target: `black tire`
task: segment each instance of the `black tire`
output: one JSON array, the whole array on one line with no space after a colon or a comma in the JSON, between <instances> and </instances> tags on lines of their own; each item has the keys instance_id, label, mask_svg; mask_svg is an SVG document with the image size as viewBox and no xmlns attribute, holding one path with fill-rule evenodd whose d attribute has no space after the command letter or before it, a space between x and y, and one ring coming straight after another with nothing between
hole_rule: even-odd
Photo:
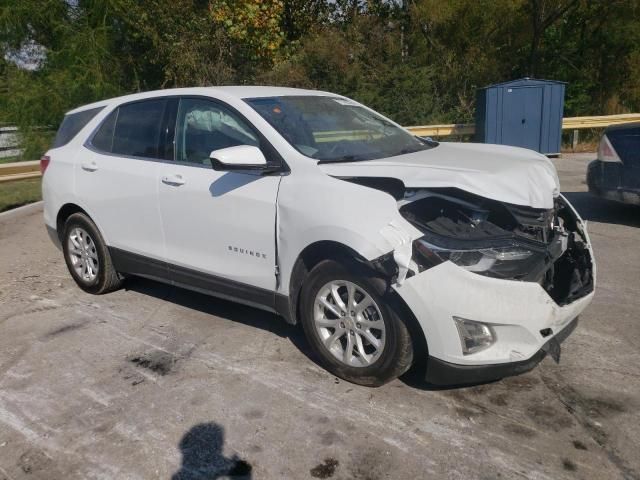
<instances>
[{"instance_id":1,"label":"black tire","mask_svg":"<svg viewBox=\"0 0 640 480\"><path fill-rule=\"evenodd\" d=\"M400 376L411 367L413 360L413 346L409 329L403 318L402 311L394 292L389 289L388 282L377 275L373 271L354 262L340 263L333 260L325 260L316 265L306 278L301 290L300 306L301 322L307 339L313 351L318 358L321 365L333 374L352 383L372 387L380 386ZM353 283L370 295L379 308L385 328L385 344L379 357L369 366L350 366L337 359L325 346L315 326L314 317L314 304L316 296L325 285L333 281L345 281Z\"/></svg>"},{"instance_id":2,"label":"black tire","mask_svg":"<svg viewBox=\"0 0 640 480\"><path fill-rule=\"evenodd\" d=\"M78 286L85 291L92 294L104 294L119 289L122 285L123 279L115 269L107 247L100 233L95 225L88 216L82 213L76 213L69 216L64 224L62 240L62 245L65 261L72 277ZM97 254L98 262L97 275L93 278L89 280L82 277L74 268L69 250L69 238L71 234L76 228L80 228L88 233L92 241L93 246L92 250Z\"/></svg>"}]
</instances>

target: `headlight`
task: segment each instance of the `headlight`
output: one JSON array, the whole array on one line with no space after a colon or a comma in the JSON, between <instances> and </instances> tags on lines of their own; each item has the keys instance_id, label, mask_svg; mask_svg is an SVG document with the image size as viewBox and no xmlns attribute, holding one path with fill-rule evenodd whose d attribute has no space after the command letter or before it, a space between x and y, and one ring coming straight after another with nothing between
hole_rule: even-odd
<instances>
[{"instance_id":1,"label":"headlight","mask_svg":"<svg viewBox=\"0 0 640 480\"><path fill-rule=\"evenodd\" d=\"M425 266L432 266L447 260L469 271L485 275L501 278L510 278L517 279L525 277L538 270L539 266L544 264L545 253L517 245L472 249L446 249L429 243L422 239L415 241L415 251L420 257L418 264Z\"/></svg>"},{"instance_id":2,"label":"headlight","mask_svg":"<svg viewBox=\"0 0 640 480\"><path fill-rule=\"evenodd\" d=\"M457 327L461 343L463 354L468 355L485 349L492 345L496 340L496 336L494 330L490 325L480 322L470 320L454 316L453 319Z\"/></svg>"}]
</instances>

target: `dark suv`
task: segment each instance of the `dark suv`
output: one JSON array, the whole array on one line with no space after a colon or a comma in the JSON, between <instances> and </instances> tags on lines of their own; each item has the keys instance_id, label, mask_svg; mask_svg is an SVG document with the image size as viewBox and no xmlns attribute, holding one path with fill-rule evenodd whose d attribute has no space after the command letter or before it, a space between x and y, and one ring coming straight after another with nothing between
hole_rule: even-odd
<instances>
[{"instance_id":1,"label":"dark suv","mask_svg":"<svg viewBox=\"0 0 640 480\"><path fill-rule=\"evenodd\" d=\"M600 141L597 159L590 163L587 170L587 180L589 191L593 194L607 199L630 204L640 205L640 122L621 125L611 126L606 129Z\"/></svg>"}]
</instances>

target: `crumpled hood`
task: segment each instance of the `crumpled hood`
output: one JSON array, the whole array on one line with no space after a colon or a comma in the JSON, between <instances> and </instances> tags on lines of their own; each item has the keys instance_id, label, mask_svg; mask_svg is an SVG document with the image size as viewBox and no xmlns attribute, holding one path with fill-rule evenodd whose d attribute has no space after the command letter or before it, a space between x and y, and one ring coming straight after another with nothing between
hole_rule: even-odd
<instances>
[{"instance_id":1,"label":"crumpled hood","mask_svg":"<svg viewBox=\"0 0 640 480\"><path fill-rule=\"evenodd\" d=\"M553 201L560 191L558 176L555 168L549 159L542 155L526 149L496 145L465 143L441 143L436 147L428 150L383 159L346 163L328 163L318 165L328 175L339 177L389 177L401 180L407 188L434 188L453 187L488 198L512 204L548 209L553 208Z\"/></svg>"}]
</instances>

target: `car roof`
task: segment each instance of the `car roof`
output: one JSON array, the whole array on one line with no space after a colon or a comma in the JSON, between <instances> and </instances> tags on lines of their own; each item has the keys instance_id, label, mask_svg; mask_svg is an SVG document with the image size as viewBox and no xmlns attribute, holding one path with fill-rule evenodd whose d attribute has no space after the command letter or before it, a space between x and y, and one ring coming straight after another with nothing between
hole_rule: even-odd
<instances>
[{"instance_id":1,"label":"car roof","mask_svg":"<svg viewBox=\"0 0 640 480\"><path fill-rule=\"evenodd\" d=\"M133 101L164 96L185 95L212 95L221 98L232 98L241 99L280 96L330 96L339 97L341 96L328 92L313 90L283 87L263 86L216 86L214 87L195 87L167 89L143 92L113 98L104 100L81 106L67 112L67 114L71 114L95 108L104 107L113 104L118 104Z\"/></svg>"}]
</instances>

